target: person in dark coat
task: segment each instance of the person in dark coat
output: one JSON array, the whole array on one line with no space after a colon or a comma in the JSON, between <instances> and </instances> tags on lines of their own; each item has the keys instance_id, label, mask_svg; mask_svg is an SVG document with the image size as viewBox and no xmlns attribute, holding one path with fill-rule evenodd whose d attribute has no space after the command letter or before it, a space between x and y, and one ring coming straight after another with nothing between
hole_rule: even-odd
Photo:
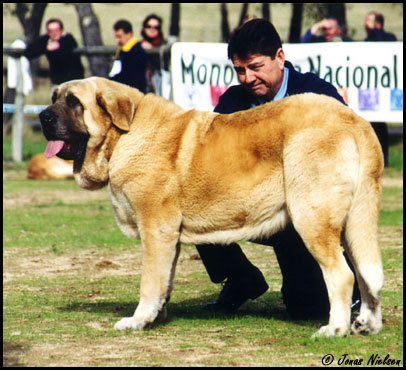
<instances>
[{"instance_id":1,"label":"person in dark coat","mask_svg":"<svg viewBox=\"0 0 406 370\"><path fill-rule=\"evenodd\" d=\"M152 50L150 49L161 47L167 43L162 32L162 18L155 14L149 14L144 20L142 24L142 29L141 33L142 37L141 46L146 50ZM166 62L169 58L169 51L164 52L162 59L161 53L153 54L148 55L147 62L146 72L147 88L147 92L152 92L158 96L162 96L162 70L165 66L160 63L166 64Z\"/></svg>"},{"instance_id":2,"label":"person in dark coat","mask_svg":"<svg viewBox=\"0 0 406 370\"><path fill-rule=\"evenodd\" d=\"M270 101L279 100L291 95L310 92L330 96L345 104L335 87L312 73L303 74L296 71L291 63L286 61L279 36L272 24L262 19L254 19L242 25L233 32L228 47L228 56L232 61L241 84L229 88L220 98L214 112L228 114L252 108ZM284 302L289 313L296 318L304 318L327 317L329 312L329 303L326 288L319 265L308 251L294 227L290 225L284 230L265 240L255 240L256 243L273 246L283 277L282 293ZM205 267L213 283L225 282L219 297L205 306L206 310L233 312L249 299L255 299L267 290L268 286L260 270L249 261L237 243L229 245L204 245L196 246ZM359 292L357 288L354 291L359 298Z\"/></svg>"},{"instance_id":3,"label":"person in dark coat","mask_svg":"<svg viewBox=\"0 0 406 370\"><path fill-rule=\"evenodd\" d=\"M136 88L145 94L146 90L146 53L137 38L133 37L133 32L131 24L125 20L119 20L113 25L115 38L119 47L116 52L115 60L114 60L112 68L109 74L110 79L127 85Z\"/></svg>"},{"instance_id":4,"label":"person in dark coat","mask_svg":"<svg viewBox=\"0 0 406 370\"><path fill-rule=\"evenodd\" d=\"M365 29L367 36L364 41L371 42L386 42L397 41L396 36L392 33L384 31L384 18L382 14L376 11L372 11L366 15L365 20ZM378 138L381 145L384 156L384 163L385 167L389 167L389 130L388 126L386 122L370 122Z\"/></svg>"},{"instance_id":5,"label":"person in dark coat","mask_svg":"<svg viewBox=\"0 0 406 370\"><path fill-rule=\"evenodd\" d=\"M384 18L382 14L378 12L372 11L366 15L365 20L365 28L367 35L364 41L379 41L384 42L393 41L397 41L396 36L392 33L384 31Z\"/></svg>"},{"instance_id":6,"label":"person in dark coat","mask_svg":"<svg viewBox=\"0 0 406 370\"><path fill-rule=\"evenodd\" d=\"M24 54L29 59L33 59L45 54L49 63L51 81L55 86L70 80L84 78L84 69L79 55L73 53L74 49L78 47L77 43L72 35L68 33L64 33L63 23L59 19L54 18L47 20L46 24L47 34L41 36L27 47Z\"/></svg>"},{"instance_id":7,"label":"person in dark coat","mask_svg":"<svg viewBox=\"0 0 406 370\"><path fill-rule=\"evenodd\" d=\"M344 26L339 22L337 18L330 16L314 24L304 35L301 40L302 43L317 43L321 42L342 41L353 41L349 38L345 34ZM319 31L321 33L319 36Z\"/></svg>"}]
</instances>

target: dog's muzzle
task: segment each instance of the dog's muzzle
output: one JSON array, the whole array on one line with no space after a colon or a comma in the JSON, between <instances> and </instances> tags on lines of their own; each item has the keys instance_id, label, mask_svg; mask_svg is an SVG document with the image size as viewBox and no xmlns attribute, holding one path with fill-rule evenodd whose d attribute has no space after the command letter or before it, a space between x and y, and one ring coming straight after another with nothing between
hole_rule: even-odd
<instances>
[{"instance_id":1,"label":"dog's muzzle","mask_svg":"<svg viewBox=\"0 0 406 370\"><path fill-rule=\"evenodd\" d=\"M54 112L51 111L47 109L46 109L40 113L39 116L40 120L42 125L55 125L56 123L57 118Z\"/></svg>"}]
</instances>

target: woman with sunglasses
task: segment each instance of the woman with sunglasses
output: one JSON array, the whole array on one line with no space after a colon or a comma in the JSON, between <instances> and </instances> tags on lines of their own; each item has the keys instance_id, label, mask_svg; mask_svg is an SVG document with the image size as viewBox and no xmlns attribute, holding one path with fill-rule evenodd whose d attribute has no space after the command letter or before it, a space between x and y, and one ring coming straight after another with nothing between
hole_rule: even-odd
<instances>
[{"instance_id":1,"label":"woman with sunglasses","mask_svg":"<svg viewBox=\"0 0 406 370\"><path fill-rule=\"evenodd\" d=\"M155 47L160 46L163 42L163 35L161 29L162 20L158 15L152 14L146 17L143 22L141 34L143 38L141 45L145 49L151 49Z\"/></svg>"},{"instance_id":2,"label":"woman with sunglasses","mask_svg":"<svg viewBox=\"0 0 406 370\"><path fill-rule=\"evenodd\" d=\"M167 43L165 42L161 28L162 22L162 18L154 14L150 14L145 18L143 22L141 34L143 38L140 45L145 49L152 49ZM146 73L147 85L147 92L152 92L158 95L161 95L161 69L160 56L157 52L156 54L149 54L147 60L147 69Z\"/></svg>"}]
</instances>

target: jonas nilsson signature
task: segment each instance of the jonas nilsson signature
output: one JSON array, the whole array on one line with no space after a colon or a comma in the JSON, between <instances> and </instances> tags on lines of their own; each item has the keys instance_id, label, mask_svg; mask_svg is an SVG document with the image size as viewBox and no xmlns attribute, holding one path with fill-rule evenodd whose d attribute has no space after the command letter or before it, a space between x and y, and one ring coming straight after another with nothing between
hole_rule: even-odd
<instances>
[{"instance_id":1,"label":"jonas nilsson signature","mask_svg":"<svg viewBox=\"0 0 406 370\"><path fill-rule=\"evenodd\" d=\"M363 365L370 366L382 365L391 366L401 366L401 360L391 358L389 354L387 354L384 357L378 354L373 354L367 359L362 358L350 359L348 353L340 355L342 357L337 358L336 362L338 365L357 366ZM322 359L322 364L326 366L333 364L335 359L334 355L330 354L325 354Z\"/></svg>"}]
</instances>

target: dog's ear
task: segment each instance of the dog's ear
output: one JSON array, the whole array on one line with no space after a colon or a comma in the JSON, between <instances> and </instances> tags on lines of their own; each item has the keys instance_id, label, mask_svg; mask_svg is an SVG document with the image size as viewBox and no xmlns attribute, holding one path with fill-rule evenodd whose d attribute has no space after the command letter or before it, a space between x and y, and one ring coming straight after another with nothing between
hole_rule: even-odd
<instances>
[{"instance_id":1,"label":"dog's ear","mask_svg":"<svg viewBox=\"0 0 406 370\"><path fill-rule=\"evenodd\" d=\"M113 124L120 129L125 131L129 131L131 122L132 122L135 112L135 105L128 96L124 95L119 95L111 90L109 91L101 92L97 93L96 97L97 103L110 117Z\"/></svg>"}]
</instances>

